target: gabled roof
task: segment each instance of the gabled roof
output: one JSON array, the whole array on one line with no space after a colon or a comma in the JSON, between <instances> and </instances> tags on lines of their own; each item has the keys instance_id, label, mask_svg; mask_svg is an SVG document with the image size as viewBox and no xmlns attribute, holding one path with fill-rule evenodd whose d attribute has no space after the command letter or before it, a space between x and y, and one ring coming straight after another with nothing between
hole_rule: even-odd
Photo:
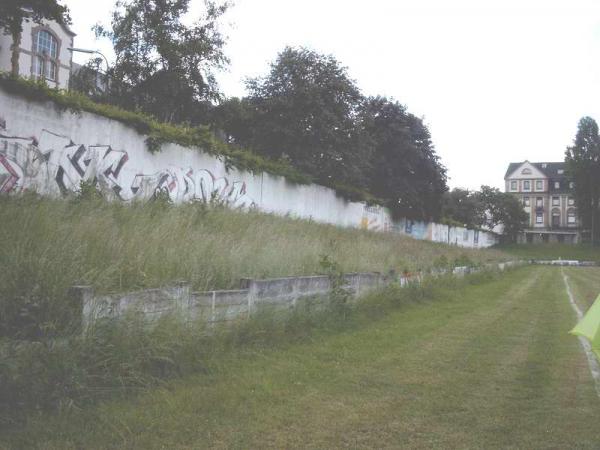
<instances>
[{"instance_id":1,"label":"gabled roof","mask_svg":"<svg viewBox=\"0 0 600 450\"><path fill-rule=\"evenodd\" d=\"M56 23L61 26L62 29L68 34L73 37L77 34L73 32L68 25L68 24L54 20L48 19L42 19L46 22L51 22ZM27 13L31 14L32 10L29 8L25 7L21 10ZM31 18L27 18L24 20L31 20Z\"/></svg>"},{"instance_id":2,"label":"gabled roof","mask_svg":"<svg viewBox=\"0 0 600 450\"><path fill-rule=\"evenodd\" d=\"M562 178L566 178L566 166L565 162L531 162L529 163L546 175L548 178L555 179ZM523 164L529 161L524 161L522 162L514 162L510 163L505 174L504 179L505 179L516 170ZM563 171L563 173L558 173L559 169Z\"/></svg>"}]
</instances>

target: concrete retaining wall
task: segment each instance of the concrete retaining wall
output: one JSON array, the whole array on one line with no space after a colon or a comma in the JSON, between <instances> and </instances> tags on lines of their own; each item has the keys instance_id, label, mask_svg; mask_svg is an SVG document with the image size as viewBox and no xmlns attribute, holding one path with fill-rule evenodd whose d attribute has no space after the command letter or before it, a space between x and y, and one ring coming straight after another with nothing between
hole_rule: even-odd
<instances>
[{"instance_id":1,"label":"concrete retaining wall","mask_svg":"<svg viewBox=\"0 0 600 450\"><path fill-rule=\"evenodd\" d=\"M127 202L150 199L157 191L166 193L173 202L213 201L235 208L254 208L265 212L313 220L322 223L379 231L396 232L416 238L473 248L488 247L497 242L494 234L437 224L407 220L394 221L386 207L347 201L337 196L334 190L318 185L300 185L291 183L282 177L261 173L252 173L227 167L219 158L196 149L186 148L176 144L163 144L157 153L147 151L146 136L117 121L85 112L77 114L66 111L59 111L50 103L30 102L19 96L7 93L0 87L0 194L20 193L27 190L50 196L59 197L79 190L81 181L94 182L107 198Z\"/></svg>"},{"instance_id":2,"label":"concrete retaining wall","mask_svg":"<svg viewBox=\"0 0 600 450\"><path fill-rule=\"evenodd\" d=\"M312 276L291 277L268 279L241 279L239 290L221 290L198 292L191 291L189 283L179 282L171 286L158 289L151 289L121 294L95 295L92 288L88 286L75 286L70 290L74 305L80 309L84 328L101 319L115 320L131 314L141 315L146 321L151 322L166 315L177 314L188 321L225 322L246 317L260 309L273 308L282 310L294 308L299 301L310 299L324 304L332 288L332 280L329 276L318 275ZM376 289L395 283L404 286L415 282L420 283L426 276L438 276L450 273L455 276L461 277L484 270L502 270L526 263L519 261L513 261L497 264L491 264L479 267L456 267L450 270L439 270L430 274L416 273L399 275L391 274L385 276L379 273L349 273L342 276L342 288L348 292L351 301Z\"/></svg>"}]
</instances>

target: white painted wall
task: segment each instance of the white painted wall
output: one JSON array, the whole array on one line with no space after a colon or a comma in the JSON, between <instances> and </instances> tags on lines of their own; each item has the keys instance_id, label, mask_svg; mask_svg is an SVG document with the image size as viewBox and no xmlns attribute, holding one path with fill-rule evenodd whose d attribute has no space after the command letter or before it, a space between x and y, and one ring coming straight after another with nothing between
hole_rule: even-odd
<instances>
[{"instance_id":1,"label":"white painted wall","mask_svg":"<svg viewBox=\"0 0 600 450\"><path fill-rule=\"evenodd\" d=\"M80 181L96 179L101 189L111 197L127 201L148 199L158 190L165 191L174 202L215 199L234 207L254 207L266 212L303 218L341 226L403 233L417 238L449 243L467 247L487 247L495 243L495 238L489 233L479 233L478 243L474 239L475 232L438 224L402 220L394 222L386 208L347 201L337 196L333 190L317 185L299 185L287 182L283 177L245 172L234 169L228 172L220 160L199 150L186 148L176 144L164 144L160 152L153 154L146 149L145 138L133 129L119 122L88 113L75 114L57 111L52 104L33 103L0 90L0 123L6 123L6 129L0 132L0 192L8 193L32 190L52 196L56 196L79 189Z\"/></svg>"}]
</instances>

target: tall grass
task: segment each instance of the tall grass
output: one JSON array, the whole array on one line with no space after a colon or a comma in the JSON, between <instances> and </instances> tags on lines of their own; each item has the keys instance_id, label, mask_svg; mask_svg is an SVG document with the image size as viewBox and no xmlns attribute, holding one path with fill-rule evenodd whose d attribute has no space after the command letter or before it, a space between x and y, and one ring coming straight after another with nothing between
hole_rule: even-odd
<instances>
[{"instance_id":1,"label":"tall grass","mask_svg":"<svg viewBox=\"0 0 600 450\"><path fill-rule=\"evenodd\" d=\"M360 302L339 304L332 298L319 301L302 301L291 311L263 308L250 318L225 326L210 328L203 322L182 323L177 316L164 316L150 328L141 316L132 314L123 320L112 322L101 322L88 331L57 339L22 340L0 339L0 428L19 428L34 411L43 412L79 408L98 400L124 395L162 384L167 380L193 373L218 373L224 360L265 347L276 347L313 338L320 333L329 334L359 327L384 317L391 311L411 302L451 299L453 293L469 284L483 283L500 276L492 272L484 272L462 279L449 276L427 279L421 284L414 283L404 288L394 284L365 296Z\"/></svg>"},{"instance_id":2,"label":"tall grass","mask_svg":"<svg viewBox=\"0 0 600 450\"><path fill-rule=\"evenodd\" d=\"M416 240L398 235L340 228L307 221L253 212L248 213L198 205L173 206L163 203L128 205L96 199L50 200L31 195L0 199L0 336L37 336L52 335L65 326L74 310L67 297L69 287L76 284L92 285L97 292L116 292L161 286L179 280L190 281L196 290L216 289L237 287L240 278L317 274L323 271L321 263L324 255L335 261L341 271L410 271L426 269L441 260L450 262L467 258L476 263L504 259L506 254L492 250L471 250Z\"/></svg>"}]
</instances>

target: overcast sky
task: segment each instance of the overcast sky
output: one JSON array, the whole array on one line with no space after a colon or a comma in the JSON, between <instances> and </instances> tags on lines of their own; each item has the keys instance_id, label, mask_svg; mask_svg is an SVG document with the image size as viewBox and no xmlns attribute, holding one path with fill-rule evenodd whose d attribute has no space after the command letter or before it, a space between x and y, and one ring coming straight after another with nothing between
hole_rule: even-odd
<instances>
[{"instance_id":1,"label":"overcast sky","mask_svg":"<svg viewBox=\"0 0 600 450\"><path fill-rule=\"evenodd\" d=\"M484 184L502 187L505 168L512 161L562 161L566 145L571 145L580 117L589 115L600 121L600 2L595 0L377 0L238 0L224 17L222 29L229 38L225 51L231 60L229 71L219 76L222 91L228 96L244 96L244 78L266 74L269 64L286 45L305 46L322 53L332 54L345 66L365 95L387 95L406 105L410 112L423 117L431 132L437 151L448 170L450 186L474 189ZM112 60L111 42L96 41L90 27L97 22L109 24L114 0L64 0L70 9L78 47L100 49ZM191 0L193 10L200 11L203 0ZM85 62L87 54L73 57L76 62Z\"/></svg>"}]
</instances>

